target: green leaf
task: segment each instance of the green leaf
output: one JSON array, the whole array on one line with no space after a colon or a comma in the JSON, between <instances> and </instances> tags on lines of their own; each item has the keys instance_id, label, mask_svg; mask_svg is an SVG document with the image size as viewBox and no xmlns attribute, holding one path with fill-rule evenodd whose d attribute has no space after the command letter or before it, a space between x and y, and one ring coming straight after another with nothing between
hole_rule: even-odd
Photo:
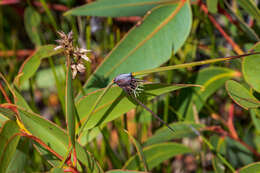
<instances>
[{"instance_id":1,"label":"green leaf","mask_svg":"<svg viewBox=\"0 0 260 173\"><path fill-rule=\"evenodd\" d=\"M5 108L0 107L0 113L3 115L0 115L1 117L1 119L6 119L15 120L16 119L16 115L15 114L12 110Z\"/></svg>"},{"instance_id":2,"label":"green leaf","mask_svg":"<svg viewBox=\"0 0 260 173\"><path fill-rule=\"evenodd\" d=\"M255 173L260 172L260 162L255 162L253 163L252 163L243 167L244 168L239 169L239 173Z\"/></svg>"},{"instance_id":3,"label":"green leaf","mask_svg":"<svg viewBox=\"0 0 260 173\"><path fill-rule=\"evenodd\" d=\"M137 103L136 103L130 98L126 97L126 95L120 87L113 87L106 93L101 101L96 108L94 114L90 117L85 129L86 130L104 124L117 118L123 114L136 107ZM157 84L147 84L143 86L145 92L140 96L141 100L146 100L148 101L152 99L156 96L186 87L192 86L194 85L179 85ZM89 117L85 117L89 114L90 109L93 105L93 104L102 92L104 89L100 89L81 98L76 104L76 108L77 108L81 124Z\"/></svg>"},{"instance_id":4,"label":"green leaf","mask_svg":"<svg viewBox=\"0 0 260 173\"><path fill-rule=\"evenodd\" d=\"M131 16L142 16L149 10L157 5L169 2L177 2L177 0L123 0L125 1L112 0L106 1L108 0L100 0L69 10L64 15L88 16L95 16L110 17Z\"/></svg>"},{"instance_id":5,"label":"green leaf","mask_svg":"<svg viewBox=\"0 0 260 173\"><path fill-rule=\"evenodd\" d=\"M68 65L67 70L66 88L66 116L67 126L70 142L73 146L74 148L75 142L75 118L77 115L76 109L75 108L73 92L72 83L72 77L70 65Z\"/></svg>"},{"instance_id":6,"label":"green leaf","mask_svg":"<svg viewBox=\"0 0 260 173\"><path fill-rule=\"evenodd\" d=\"M61 156L64 157L66 153L69 148L69 138L65 131L60 128L56 125L49 121L32 112L22 109L24 108L17 107L21 121L27 130L34 136L38 138L42 141L57 153ZM93 168L93 171L98 171L98 167L96 161L92 159L89 153L85 151L86 150L82 147L77 143L76 142L75 148L76 146L76 150L77 158L88 168Z\"/></svg>"},{"instance_id":7,"label":"green leaf","mask_svg":"<svg viewBox=\"0 0 260 173\"><path fill-rule=\"evenodd\" d=\"M8 167L8 166L14 155L16 150L16 148L20 139L20 136L15 134L19 133L19 128L15 122L11 120L5 123L1 130L0 137L0 172L5 172Z\"/></svg>"},{"instance_id":8,"label":"green leaf","mask_svg":"<svg viewBox=\"0 0 260 173\"><path fill-rule=\"evenodd\" d=\"M5 122L9 120L9 118L1 113L1 110L0 112L0 129L5 123ZM0 109L2 109L1 107Z\"/></svg>"},{"instance_id":9,"label":"green leaf","mask_svg":"<svg viewBox=\"0 0 260 173\"><path fill-rule=\"evenodd\" d=\"M259 76L260 72L260 55L250 55L252 56L248 56L244 58L243 57L242 65L242 69L243 75L247 83L254 89L258 92L260 92L260 80ZM256 52L260 52L260 44L257 44L253 50Z\"/></svg>"},{"instance_id":10,"label":"green leaf","mask_svg":"<svg viewBox=\"0 0 260 173\"><path fill-rule=\"evenodd\" d=\"M237 141L234 140L230 138L226 138L226 147L225 145L226 149L227 147L225 157L233 167L239 167L242 165L246 165L251 163L254 161L254 157L252 152L247 148L243 145Z\"/></svg>"},{"instance_id":11,"label":"green leaf","mask_svg":"<svg viewBox=\"0 0 260 173\"><path fill-rule=\"evenodd\" d=\"M183 7L178 11L176 11L177 5L173 5L161 6L153 10L148 16L144 18L143 22L139 27L135 26L118 44L109 54L85 84L84 89L88 92L92 91L96 88L102 88L106 86L108 82L112 80L116 76L122 73L126 73L157 67L168 60L172 54L172 48L175 54L184 43L191 29L192 16L189 3L185 3ZM80 96L76 98L79 99Z\"/></svg>"},{"instance_id":12,"label":"green leaf","mask_svg":"<svg viewBox=\"0 0 260 173\"><path fill-rule=\"evenodd\" d=\"M252 121L257 131L260 132L260 111L257 109L251 109L250 112L250 116L251 114Z\"/></svg>"},{"instance_id":13,"label":"green leaf","mask_svg":"<svg viewBox=\"0 0 260 173\"><path fill-rule=\"evenodd\" d=\"M194 120L193 105L197 106L196 107L197 112L199 113L202 108L209 97L225 84L225 81L233 77L237 76L237 72L234 71L226 68L216 67L209 67L199 71L198 74L196 74L192 77L190 82L203 86L203 90L198 88L191 88L194 90L192 91L189 89L184 89L181 93L179 97L180 99L184 98L184 99L181 103L181 105L178 110L178 114L180 115L179 119L185 118L187 120ZM196 81L193 81L195 77Z\"/></svg>"},{"instance_id":14,"label":"green leaf","mask_svg":"<svg viewBox=\"0 0 260 173\"><path fill-rule=\"evenodd\" d=\"M116 170L112 170L105 172L108 173L148 173L146 172L137 171L127 170L122 170L118 169Z\"/></svg>"},{"instance_id":15,"label":"green leaf","mask_svg":"<svg viewBox=\"0 0 260 173\"><path fill-rule=\"evenodd\" d=\"M63 169L61 168L52 168L50 172L51 173L64 173Z\"/></svg>"},{"instance_id":16,"label":"green leaf","mask_svg":"<svg viewBox=\"0 0 260 173\"><path fill-rule=\"evenodd\" d=\"M26 172L24 171L28 166L28 165L31 161L30 157L29 152L31 146L29 144L29 139L27 138L21 138L17 147L16 150L15 154L14 154L6 171L6 172L11 173L15 173Z\"/></svg>"},{"instance_id":17,"label":"green leaf","mask_svg":"<svg viewBox=\"0 0 260 173\"><path fill-rule=\"evenodd\" d=\"M149 169L150 170L157 166L164 161L169 159L177 155L183 154L192 153L192 150L184 145L183 144L173 143L160 143L162 144L157 144L146 147L143 150L145 158L147 158L147 162ZM139 157L136 155L134 155L127 161L123 168L124 169L128 169L135 170L139 169L140 163Z\"/></svg>"},{"instance_id":18,"label":"green leaf","mask_svg":"<svg viewBox=\"0 0 260 173\"><path fill-rule=\"evenodd\" d=\"M173 133L168 129L169 128L163 127L156 131L156 133L145 141L144 146L147 146L164 142L174 139L180 139L180 138L196 136L190 126L198 130L201 128L205 127L204 126L203 124L199 124L184 122L180 122L176 123L173 123L169 125L176 131Z\"/></svg>"},{"instance_id":19,"label":"green leaf","mask_svg":"<svg viewBox=\"0 0 260 173\"><path fill-rule=\"evenodd\" d=\"M31 41L37 46L41 45L41 42L39 32L39 26L41 21L41 17L39 13L31 7L27 7L24 14L24 22L26 31Z\"/></svg>"},{"instance_id":20,"label":"green leaf","mask_svg":"<svg viewBox=\"0 0 260 173\"><path fill-rule=\"evenodd\" d=\"M260 11L259 9L253 0L246 0L248 1L242 0L238 0L239 5L244 9L256 19L259 24L260 22Z\"/></svg>"},{"instance_id":21,"label":"green leaf","mask_svg":"<svg viewBox=\"0 0 260 173\"><path fill-rule=\"evenodd\" d=\"M26 59L24 63L22 65L16 78L15 79L15 84L18 86L22 85L25 82L30 78L32 77L39 67L42 59L45 58L55 55L61 52L63 50L54 50L55 46L53 45L46 45L38 48L37 49L33 55Z\"/></svg>"},{"instance_id":22,"label":"green leaf","mask_svg":"<svg viewBox=\"0 0 260 173\"><path fill-rule=\"evenodd\" d=\"M236 103L242 107L246 109L255 108L259 107L260 105L260 103L247 89L237 82L232 80L230 80L226 82L226 89L229 95L235 103Z\"/></svg>"},{"instance_id":23,"label":"green leaf","mask_svg":"<svg viewBox=\"0 0 260 173\"><path fill-rule=\"evenodd\" d=\"M217 5L218 7L218 0L208 0L206 1L209 12L213 13L217 13L218 9Z\"/></svg>"},{"instance_id":24,"label":"green leaf","mask_svg":"<svg viewBox=\"0 0 260 173\"><path fill-rule=\"evenodd\" d=\"M142 160L139 162L141 162L143 166L145 171L148 172L149 172L149 171L146 159L144 155L142 147L140 143L130 134L125 130L123 131L127 134L134 145L137 151L137 154L140 160Z\"/></svg>"}]
</instances>

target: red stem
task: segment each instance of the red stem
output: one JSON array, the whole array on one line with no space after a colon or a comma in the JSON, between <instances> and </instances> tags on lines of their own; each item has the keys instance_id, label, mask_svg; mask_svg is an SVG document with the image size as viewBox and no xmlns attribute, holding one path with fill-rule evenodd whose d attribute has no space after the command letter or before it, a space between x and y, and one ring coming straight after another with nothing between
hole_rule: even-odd
<instances>
[{"instance_id":1,"label":"red stem","mask_svg":"<svg viewBox=\"0 0 260 173\"><path fill-rule=\"evenodd\" d=\"M201 9L204 13L208 15L208 17L213 24L217 29L223 36L228 42L232 47L237 54L244 54L244 53L240 47L235 43L218 23L215 19L209 12L206 5L200 0L199 0L199 4Z\"/></svg>"}]
</instances>

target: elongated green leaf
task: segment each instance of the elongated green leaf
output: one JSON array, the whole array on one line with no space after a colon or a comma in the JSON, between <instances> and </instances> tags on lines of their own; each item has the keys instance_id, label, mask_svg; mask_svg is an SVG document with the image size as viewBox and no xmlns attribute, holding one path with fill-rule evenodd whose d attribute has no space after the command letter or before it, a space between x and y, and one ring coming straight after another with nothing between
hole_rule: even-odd
<instances>
[{"instance_id":1,"label":"elongated green leaf","mask_svg":"<svg viewBox=\"0 0 260 173\"><path fill-rule=\"evenodd\" d=\"M89 79L85 85L84 88L87 92L92 91L96 88L100 88L104 87L116 76L122 73L126 73L157 67L168 60L172 54L172 49L176 52L182 46L190 31L192 19L190 6L189 3L185 3L183 7L178 10L176 9L177 5L173 5L161 6L152 10L151 14L144 18L143 23L139 26L132 29L118 44L110 53ZM76 98L80 99L80 96Z\"/></svg>"},{"instance_id":2,"label":"elongated green leaf","mask_svg":"<svg viewBox=\"0 0 260 173\"><path fill-rule=\"evenodd\" d=\"M172 133L168 128L164 127L156 131L156 133L154 135L147 139L143 145L146 146L160 143L168 141L173 139L177 139L181 138L188 137L196 136L190 126L198 130L201 128L205 127L204 126L203 124L199 124L184 122L181 122L177 123L173 123L169 125L175 130L175 133Z\"/></svg>"},{"instance_id":3,"label":"elongated green leaf","mask_svg":"<svg viewBox=\"0 0 260 173\"><path fill-rule=\"evenodd\" d=\"M64 173L63 169L61 168L52 168L50 172L53 173Z\"/></svg>"},{"instance_id":4,"label":"elongated green leaf","mask_svg":"<svg viewBox=\"0 0 260 173\"><path fill-rule=\"evenodd\" d=\"M28 163L29 164L31 160L29 154L30 145L29 144L29 140L26 138L21 138L17 147L14 155L13 156L7 169L6 172L11 173L16 173L25 172L25 170L24 169L28 167Z\"/></svg>"},{"instance_id":5,"label":"elongated green leaf","mask_svg":"<svg viewBox=\"0 0 260 173\"><path fill-rule=\"evenodd\" d=\"M253 29L254 28L249 27L247 23L245 22L243 18L238 15L238 14L234 12L231 6L227 3L224 4L226 5L228 9L227 9L229 13L233 16L236 21L238 21L241 27L241 28L248 36L250 38L254 41L258 42L260 40L259 37Z\"/></svg>"},{"instance_id":6,"label":"elongated green leaf","mask_svg":"<svg viewBox=\"0 0 260 173\"><path fill-rule=\"evenodd\" d=\"M9 109L0 107L0 113L3 115L1 115L3 119L7 119L14 120L16 119L15 114L14 112Z\"/></svg>"},{"instance_id":7,"label":"elongated green leaf","mask_svg":"<svg viewBox=\"0 0 260 173\"><path fill-rule=\"evenodd\" d=\"M38 48L33 55L26 59L26 60L22 65L19 71L19 73L15 79L15 83L18 87L19 86L21 85L31 77L32 77L39 67L42 59L45 58L55 55L61 52L63 50L54 50L55 46L53 45L46 45Z\"/></svg>"},{"instance_id":8,"label":"elongated green leaf","mask_svg":"<svg viewBox=\"0 0 260 173\"><path fill-rule=\"evenodd\" d=\"M15 154L16 148L20 139L20 136L15 136L15 134L19 133L19 128L15 122L10 120L5 123L1 130L0 137L0 172L5 172L6 168L7 169L10 162L14 154Z\"/></svg>"},{"instance_id":9,"label":"elongated green leaf","mask_svg":"<svg viewBox=\"0 0 260 173\"><path fill-rule=\"evenodd\" d=\"M260 115L260 111L257 109L251 109L250 112L252 120L253 123L257 131L260 132L260 117L259 119Z\"/></svg>"},{"instance_id":10,"label":"elongated green leaf","mask_svg":"<svg viewBox=\"0 0 260 173\"><path fill-rule=\"evenodd\" d=\"M255 108L259 107L260 106L260 102L245 88L240 84L239 83L232 80L230 80L226 82L226 89L229 95L233 100L235 102L242 107L246 109Z\"/></svg>"},{"instance_id":11,"label":"elongated green leaf","mask_svg":"<svg viewBox=\"0 0 260 173\"><path fill-rule=\"evenodd\" d=\"M248 1L242 0L238 0L238 2L242 8L243 8L256 19L259 24L260 22L260 11L259 9L253 0L246 0Z\"/></svg>"},{"instance_id":12,"label":"elongated green leaf","mask_svg":"<svg viewBox=\"0 0 260 173\"><path fill-rule=\"evenodd\" d=\"M147 163L150 170L152 169L164 161L173 157L177 155L189 153L192 153L192 150L189 148L181 144L175 143L161 143L163 144L158 144L152 145L143 149L145 158L147 158ZM138 169L140 165L140 161L138 156L136 155L135 155L129 159L126 163L123 168L126 169L136 170Z\"/></svg>"},{"instance_id":13,"label":"elongated green leaf","mask_svg":"<svg viewBox=\"0 0 260 173\"><path fill-rule=\"evenodd\" d=\"M239 169L239 173L255 173L260 172L260 162L256 162L254 163L253 163L243 167L244 168Z\"/></svg>"},{"instance_id":14,"label":"elongated green leaf","mask_svg":"<svg viewBox=\"0 0 260 173\"><path fill-rule=\"evenodd\" d=\"M247 83L257 91L260 92L260 80L259 76L260 72L260 55L250 55L252 56L245 57L243 60L242 65L242 69L243 75ZM260 44L257 44L255 48L253 50L256 52L260 52Z\"/></svg>"},{"instance_id":15,"label":"elongated green leaf","mask_svg":"<svg viewBox=\"0 0 260 173\"><path fill-rule=\"evenodd\" d=\"M0 112L0 129L5 123L5 122L9 120L9 118L1 113L1 110Z\"/></svg>"},{"instance_id":16,"label":"elongated green leaf","mask_svg":"<svg viewBox=\"0 0 260 173\"><path fill-rule=\"evenodd\" d=\"M105 95L100 103L97 107L94 113L90 118L86 126L85 130L90 129L96 126L101 125L113 120L132 109L136 107L137 104L130 98L126 97L126 95L121 88L115 86L110 89ZM147 101L152 99L156 96L176 90L187 87L191 86L193 85L177 85L157 84L148 84L144 86L144 92L139 99L143 100L147 100ZM103 90L98 90L84 97L76 103L76 108L77 108L81 124L87 119L86 115L88 115L91 107L102 91Z\"/></svg>"},{"instance_id":17,"label":"elongated green leaf","mask_svg":"<svg viewBox=\"0 0 260 173\"><path fill-rule=\"evenodd\" d=\"M187 120L194 120L193 105L193 103L196 107L197 112L200 112L207 99L221 87L225 84L225 81L233 77L237 76L237 73L234 71L226 68L216 67L210 67L199 71L198 74L194 75L190 82L200 85L205 89L201 90L197 88L193 88L193 91L186 89L182 90L179 99L185 98L184 99L181 103L181 105L178 110L178 112L181 117L179 117L180 119L184 118ZM194 80L195 77L195 82Z\"/></svg>"},{"instance_id":18,"label":"elongated green leaf","mask_svg":"<svg viewBox=\"0 0 260 173\"><path fill-rule=\"evenodd\" d=\"M75 142L75 118L77 115L75 107L74 100L72 84L72 77L71 70L70 66L68 66L67 71L66 88L66 117L68 132L70 139L70 144L74 145L73 146L74 148Z\"/></svg>"},{"instance_id":19,"label":"elongated green leaf","mask_svg":"<svg viewBox=\"0 0 260 173\"><path fill-rule=\"evenodd\" d=\"M108 0L98 0L98 1L75 8L65 13L65 15L87 16L104 16L109 17L130 16L142 16L149 10L157 5L165 3L174 2L178 2L178 0L123 0L125 1L112 0L106 1Z\"/></svg>"},{"instance_id":20,"label":"elongated green leaf","mask_svg":"<svg viewBox=\"0 0 260 173\"><path fill-rule=\"evenodd\" d=\"M217 13L218 9L217 5L218 7L218 0L208 0L206 1L207 5L207 6L209 10L209 12L213 13Z\"/></svg>"},{"instance_id":21,"label":"elongated green leaf","mask_svg":"<svg viewBox=\"0 0 260 173\"><path fill-rule=\"evenodd\" d=\"M26 129L33 135L41 140L57 153L61 156L64 157L66 153L69 148L69 140L68 136L65 132L65 131L58 127L58 126L34 113L25 110L19 107L16 108L19 110L19 115L22 122ZM92 167L94 172L99 170L97 169L99 169L96 165L96 161L94 161L88 153L77 143L76 143L75 147L76 147L77 158L87 167L91 169Z\"/></svg>"},{"instance_id":22,"label":"elongated green leaf","mask_svg":"<svg viewBox=\"0 0 260 173\"><path fill-rule=\"evenodd\" d=\"M31 7L27 7L29 8L26 8L24 16L25 28L28 35L31 41L37 46L41 45L40 35L39 34L39 26L41 21L41 17L38 12Z\"/></svg>"},{"instance_id":23,"label":"elongated green leaf","mask_svg":"<svg viewBox=\"0 0 260 173\"><path fill-rule=\"evenodd\" d=\"M108 173L147 173L145 172L138 171L126 170L122 170L118 169L116 170L112 170L105 172Z\"/></svg>"},{"instance_id":24,"label":"elongated green leaf","mask_svg":"<svg viewBox=\"0 0 260 173\"><path fill-rule=\"evenodd\" d=\"M141 162L143 166L145 171L147 172L149 171L146 159L143 152L141 144L130 134L125 130L123 131L127 134L134 145L137 151L137 154L140 160L140 162Z\"/></svg>"}]
</instances>

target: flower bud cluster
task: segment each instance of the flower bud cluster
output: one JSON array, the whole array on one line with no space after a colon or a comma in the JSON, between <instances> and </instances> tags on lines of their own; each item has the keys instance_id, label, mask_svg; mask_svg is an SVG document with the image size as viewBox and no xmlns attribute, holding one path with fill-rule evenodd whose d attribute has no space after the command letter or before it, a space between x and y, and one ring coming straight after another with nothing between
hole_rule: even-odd
<instances>
[{"instance_id":1,"label":"flower bud cluster","mask_svg":"<svg viewBox=\"0 0 260 173\"><path fill-rule=\"evenodd\" d=\"M73 33L71 30L67 35L62 31L58 32L60 39L55 41L59 44L58 46L54 48L55 50L62 49L63 49L64 53L66 56L71 57L72 61L70 65L72 72L72 78L74 79L79 71L79 73L84 73L86 69L82 60L88 61L91 62L91 61L86 55L87 52L90 52L90 50L80 48L73 46Z\"/></svg>"}]
</instances>

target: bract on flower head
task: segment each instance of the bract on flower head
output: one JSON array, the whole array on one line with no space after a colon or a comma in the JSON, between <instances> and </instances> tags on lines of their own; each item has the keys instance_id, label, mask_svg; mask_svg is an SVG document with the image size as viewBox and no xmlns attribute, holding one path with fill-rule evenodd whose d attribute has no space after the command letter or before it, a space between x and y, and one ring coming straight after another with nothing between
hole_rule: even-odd
<instances>
[{"instance_id":1,"label":"bract on flower head","mask_svg":"<svg viewBox=\"0 0 260 173\"><path fill-rule=\"evenodd\" d=\"M136 98L139 94L143 89L141 88L142 86L142 80L141 80L134 78L132 74L130 73L126 73L128 74L121 74L116 77L115 76L114 83L116 84L126 92L129 94L133 94Z\"/></svg>"}]
</instances>

